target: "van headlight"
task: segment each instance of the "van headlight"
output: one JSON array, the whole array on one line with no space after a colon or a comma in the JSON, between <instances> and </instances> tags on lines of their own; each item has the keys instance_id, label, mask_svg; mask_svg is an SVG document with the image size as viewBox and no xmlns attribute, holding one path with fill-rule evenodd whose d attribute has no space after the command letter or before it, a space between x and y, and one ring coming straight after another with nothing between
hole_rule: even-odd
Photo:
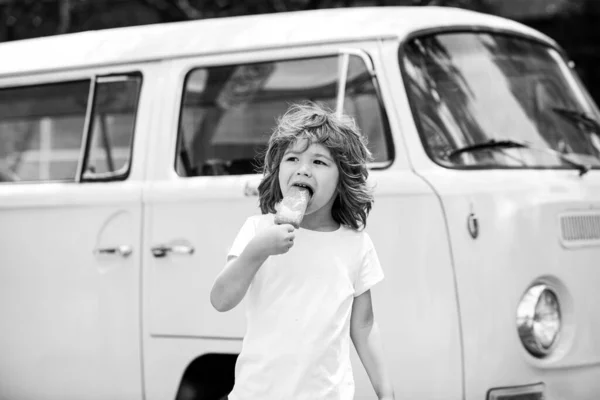
<instances>
[{"instance_id":1,"label":"van headlight","mask_svg":"<svg viewBox=\"0 0 600 400\"><path fill-rule=\"evenodd\" d=\"M517 309L517 326L519 335L522 342L526 349L533 355L537 357L545 357L551 352L559 334L561 327L561 320L560 307L557 295L552 288L545 284L537 284L532 286L526 291L521 300Z\"/></svg>"}]
</instances>

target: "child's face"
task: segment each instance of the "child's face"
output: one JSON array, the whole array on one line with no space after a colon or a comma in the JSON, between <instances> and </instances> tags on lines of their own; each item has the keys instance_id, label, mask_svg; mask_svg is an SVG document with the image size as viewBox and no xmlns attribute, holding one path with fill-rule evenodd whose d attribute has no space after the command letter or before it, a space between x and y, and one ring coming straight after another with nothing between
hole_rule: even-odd
<instances>
[{"instance_id":1,"label":"child's face","mask_svg":"<svg viewBox=\"0 0 600 400\"><path fill-rule=\"evenodd\" d=\"M289 188L297 184L309 186L312 196L307 208L306 215L318 212L331 213L331 208L335 199L339 177L339 170L329 150L323 145L316 143L312 143L303 151L307 143L307 139L299 139L286 150L281 162L279 172L279 184L283 195L285 196Z\"/></svg>"}]
</instances>

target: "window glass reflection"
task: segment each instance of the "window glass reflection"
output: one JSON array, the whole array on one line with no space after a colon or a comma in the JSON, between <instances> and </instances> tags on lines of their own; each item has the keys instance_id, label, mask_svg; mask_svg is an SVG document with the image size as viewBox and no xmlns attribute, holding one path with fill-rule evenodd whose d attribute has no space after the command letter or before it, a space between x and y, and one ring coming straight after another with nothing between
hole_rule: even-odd
<instances>
[{"instance_id":1,"label":"window glass reflection","mask_svg":"<svg viewBox=\"0 0 600 400\"><path fill-rule=\"evenodd\" d=\"M525 142L537 149L551 149L570 156L575 160L598 166L600 162L599 128L592 123L583 124L581 118L566 115L562 110L585 114L590 107L579 99L573 87L573 81L564 75L563 62L554 50L534 42L510 36L481 33L447 33L417 38L406 44L401 61L407 80L407 88L415 113L424 145L430 156L441 165L449 167L566 167L571 168L564 160L551 153L529 149L493 149L461 153L459 157L448 157L451 151L467 146L488 141L509 139Z\"/></svg>"},{"instance_id":2,"label":"window glass reflection","mask_svg":"<svg viewBox=\"0 0 600 400\"><path fill-rule=\"evenodd\" d=\"M90 81L80 81L34 86L0 89L0 182L37 181L71 181L75 179L82 141L90 85Z\"/></svg>"},{"instance_id":3,"label":"window glass reflection","mask_svg":"<svg viewBox=\"0 0 600 400\"><path fill-rule=\"evenodd\" d=\"M290 104L309 100L321 103L335 110L339 76L338 56L323 57L215 67L192 70L187 76L181 113L176 171L180 176L227 175L254 174L258 172L259 157L266 147L267 142L278 117L285 113ZM391 151L387 139L386 124L372 76L359 56L351 56L349 66L344 103L344 112L353 117L363 134L367 137L375 162L384 163L390 160Z\"/></svg>"}]
</instances>

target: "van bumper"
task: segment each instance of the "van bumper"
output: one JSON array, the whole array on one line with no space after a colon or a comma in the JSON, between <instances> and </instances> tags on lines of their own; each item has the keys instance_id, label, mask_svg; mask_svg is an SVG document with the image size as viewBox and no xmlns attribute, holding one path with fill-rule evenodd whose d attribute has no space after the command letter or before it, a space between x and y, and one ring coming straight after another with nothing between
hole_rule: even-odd
<instances>
[{"instance_id":1,"label":"van bumper","mask_svg":"<svg viewBox=\"0 0 600 400\"><path fill-rule=\"evenodd\" d=\"M492 389L488 393L486 400L545 400L545 385L541 383L523 386L508 387Z\"/></svg>"},{"instance_id":2,"label":"van bumper","mask_svg":"<svg viewBox=\"0 0 600 400\"><path fill-rule=\"evenodd\" d=\"M496 386L488 390L485 396L477 397L487 400L598 400L600 393L600 364L595 365L581 366L577 368L569 368L549 370L544 371L542 375L532 379L530 383L516 385Z\"/></svg>"}]
</instances>

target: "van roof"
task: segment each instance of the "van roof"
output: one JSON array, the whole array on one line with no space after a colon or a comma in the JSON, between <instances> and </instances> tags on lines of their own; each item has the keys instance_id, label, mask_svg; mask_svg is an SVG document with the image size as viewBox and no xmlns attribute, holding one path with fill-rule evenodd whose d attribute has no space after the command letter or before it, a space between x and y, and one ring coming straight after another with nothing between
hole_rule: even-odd
<instances>
[{"instance_id":1,"label":"van roof","mask_svg":"<svg viewBox=\"0 0 600 400\"><path fill-rule=\"evenodd\" d=\"M10 42L0 44L0 76L17 75L62 69L69 69L101 65L119 64L188 56L232 52L254 49L304 45L314 43L352 41L367 39L394 37L400 39L415 31L439 27L483 27L508 30L536 37L554 45L550 38L515 21L480 13L455 8L426 6L428 7L376 7L329 9L221 18L98 30Z\"/></svg>"}]
</instances>

